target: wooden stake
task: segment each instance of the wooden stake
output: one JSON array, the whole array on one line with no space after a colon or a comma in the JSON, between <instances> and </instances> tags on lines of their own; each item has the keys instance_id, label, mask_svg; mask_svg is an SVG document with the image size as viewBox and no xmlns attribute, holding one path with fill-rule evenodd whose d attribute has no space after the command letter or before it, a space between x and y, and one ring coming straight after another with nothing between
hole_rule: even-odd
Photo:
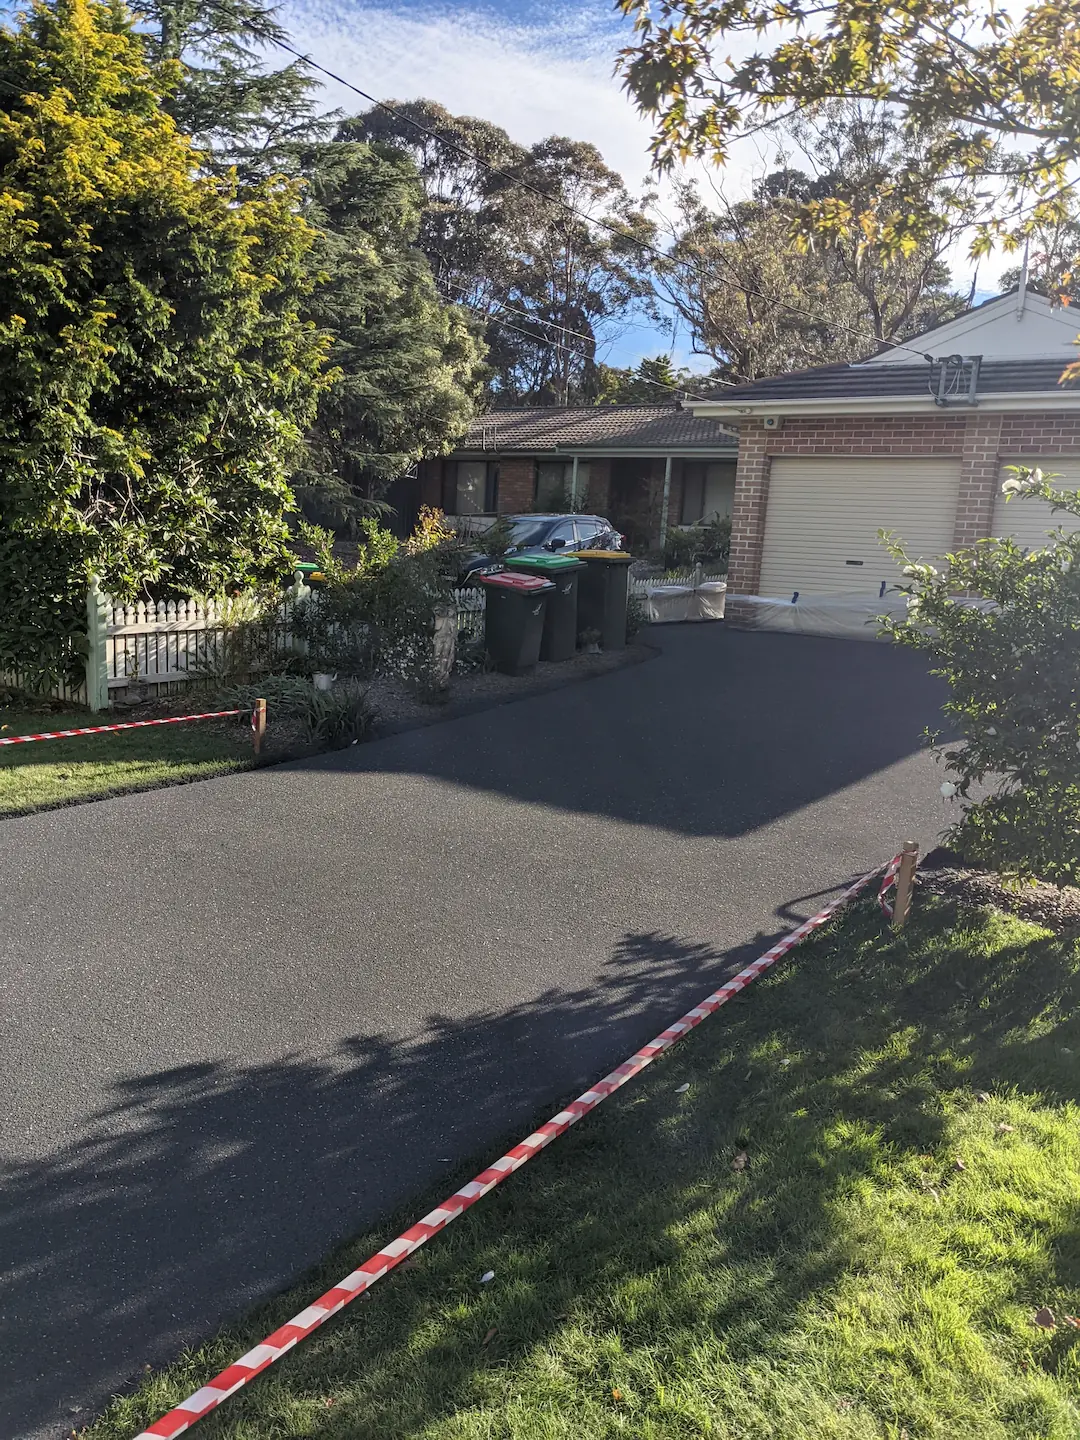
<instances>
[{"instance_id":1,"label":"wooden stake","mask_svg":"<svg viewBox=\"0 0 1080 1440\"><path fill-rule=\"evenodd\" d=\"M897 877L897 883L893 919L893 929L900 929L905 925L909 917L912 899L914 877L918 861L918 844L913 841L904 841L901 862Z\"/></svg>"},{"instance_id":2,"label":"wooden stake","mask_svg":"<svg viewBox=\"0 0 1080 1440\"><path fill-rule=\"evenodd\" d=\"M255 701L253 720L253 738L254 752L257 757L260 753L266 730L266 698L260 698Z\"/></svg>"}]
</instances>

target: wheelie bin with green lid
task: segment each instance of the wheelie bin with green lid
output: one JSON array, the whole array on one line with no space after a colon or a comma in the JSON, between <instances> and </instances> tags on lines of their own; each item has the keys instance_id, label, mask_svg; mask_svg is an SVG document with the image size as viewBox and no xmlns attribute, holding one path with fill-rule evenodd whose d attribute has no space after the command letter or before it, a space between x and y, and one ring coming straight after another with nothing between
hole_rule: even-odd
<instances>
[{"instance_id":1,"label":"wheelie bin with green lid","mask_svg":"<svg viewBox=\"0 0 1080 1440\"><path fill-rule=\"evenodd\" d=\"M575 556L538 553L506 559L507 570L539 576L552 582L555 588L547 597L540 653L540 659L547 661L563 661L573 658L576 653L578 629L578 574L585 569L583 561Z\"/></svg>"},{"instance_id":2,"label":"wheelie bin with green lid","mask_svg":"<svg viewBox=\"0 0 1080 1440\"><path fill-rule=\"evenodd\" d=\"M548 596L555 588L552 583L537 576L505 571L480 577L485 593L485 645L498 670L513 675L526 674L534 668L538 660L544 624L544 614Z\"/></svg>"},{"instance_id":3,"label":"wheelie bin with green lid","mask_svg":"<svg viewBox=\"0 0 1080 1440\"><path fill-rule=\"evenodd\" d=\"M633 558L628 553L621 551L583 550L577 553L587 565L579 580L578 613L578 631L599 630L601 647L606 650L624 649L626 642L628 583L628 570Z\"/></svg>"}]
</instances>

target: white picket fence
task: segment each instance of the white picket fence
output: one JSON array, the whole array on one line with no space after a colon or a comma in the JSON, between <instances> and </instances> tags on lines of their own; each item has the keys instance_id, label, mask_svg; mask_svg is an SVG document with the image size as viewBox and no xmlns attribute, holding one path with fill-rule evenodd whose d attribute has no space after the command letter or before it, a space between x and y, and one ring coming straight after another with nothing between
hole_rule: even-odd
<instances>
[{"instance_id":1,"label":"white picket fence","mask_svg":"<svg viewBox=\"0 0 1080 1440\"><path fill-rule=\"evenodd\" d=\"M86 678L82 686L54 685L47 693L56 698L87 704L96 711L107 707L111 701L137 685L155 696L211 681L221 670L219 648L235 625L247 612L245 596L229 601L182 599L121 605L92 585L88 593ZM650 620L705 618L670 606L683 603L675 592L697 596L716 587L718 577L701 567L652 574L630 573L629 590L645 602ZM456 591L458 641L477 642L484 636L486 594L481 586ZM308 593L306 586L295 586L283 596L274 640L283 655L295 648L291 630L291 605ZM28 685L19 673L3 673L0 680L13 685Z\"/></svg>"},{"instance_id":2,"label":"white picket fence","mask_svg":"<svg viewBox=\"0 0 1080 1440\"><path fill-rule=\"evenodd\" d=\"M238 622L253 610L249 599L243 596L227 601L181 599L120 604L91 585L87 600L87 645L84 684L77 686L57 684L45 691L51 697L85 704L98 711L137 685L153 696L164 695L185 687L210 683L222 670L221 648ZM479 587L456 592L459 638L477 639L483 636L485 592ZM306 586L294 586L283 596L273 640L283 655L296 648L291 630L292 605L309 593ZM25 676L9 672L0 674L0 682L33 689Z\"/></svg>"}]
</instances>

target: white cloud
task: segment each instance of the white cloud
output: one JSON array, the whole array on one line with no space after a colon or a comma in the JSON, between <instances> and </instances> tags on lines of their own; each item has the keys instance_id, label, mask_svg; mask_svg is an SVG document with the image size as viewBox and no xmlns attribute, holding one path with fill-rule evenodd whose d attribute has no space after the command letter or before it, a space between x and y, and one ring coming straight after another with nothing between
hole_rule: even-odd
<instances>
[{"instance_id":1,"label":"white cloud","mask_svg":"<svg viewBox=\"0 0 1080 1440\"><path fill-rule=\"evenodd\" d=\"M530 144L554 133L591 141L634 189L647 177L649 128L625 96L612 72L620 34L610 23L583 10L555 15L541 28L513 24L481 11L458 10L448 13L405 12L380 4L350 5L318 0L313 5L287 5L282 17L296 44L320 63L380 99L431 98L455 113L477 115L501 125L519 143ZM367 106L347 88L326 82L327 104L353 113Z\"/></svg>"}]
</instances>

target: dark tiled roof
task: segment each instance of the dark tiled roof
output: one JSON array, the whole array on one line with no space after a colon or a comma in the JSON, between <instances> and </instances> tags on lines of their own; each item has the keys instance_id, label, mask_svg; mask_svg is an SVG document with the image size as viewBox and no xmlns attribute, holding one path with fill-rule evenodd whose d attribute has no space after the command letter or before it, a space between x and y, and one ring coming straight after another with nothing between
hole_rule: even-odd
<instances>
[{"instance_id":1,"label":"dark tiled roof","mask_svg":"<svg viewBox=\"0 0 1080 1440\"><path fill-rule=\"evenodd\" d=\"M716 420L698 417L676 405L635 406L631 405L603 405L591 407L529 407L495 410L475 420L458 450L541 451L560 448L589 449L663 449L683 451L699 448L725 448L736 454L738 439Z\"/></svg>"},{"instance_id":2,"label":"dark tiled roof","mask_svg":"<svg viewBox=\"0 0 1080 1440\"><path fill-rule=\"evenodd\" d=\"M931 394L929 364L851 365L845 363L794 372L744 384L727 391L719 398L725 402L818 400L860 398L915 398ZM1049 393L1057 389L1068 358L984 362L979 371L977 395L1012 393ZM1079 402L1080 389L1075 390Z\"/></svg>"}]
</instances>

